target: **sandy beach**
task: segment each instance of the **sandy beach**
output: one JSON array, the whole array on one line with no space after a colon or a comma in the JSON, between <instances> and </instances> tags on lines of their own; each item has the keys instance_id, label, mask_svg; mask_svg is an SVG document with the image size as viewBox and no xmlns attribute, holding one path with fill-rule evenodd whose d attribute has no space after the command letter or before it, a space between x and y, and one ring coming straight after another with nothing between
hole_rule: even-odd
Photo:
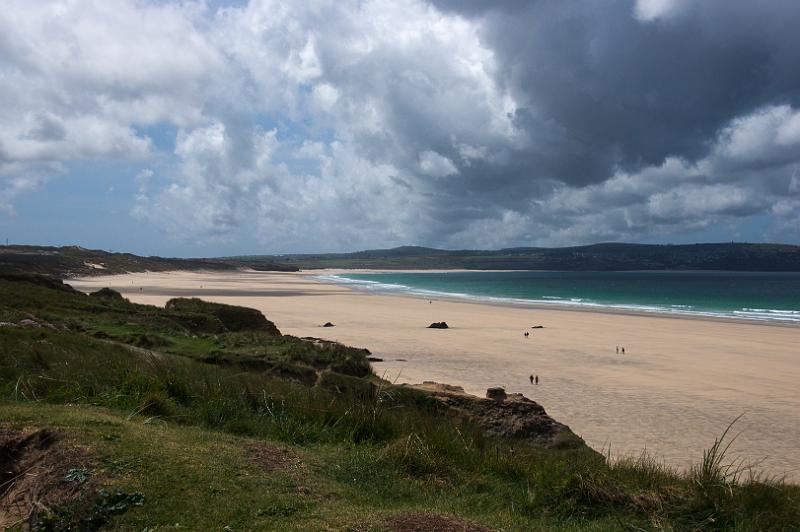
<instances>
[{"instance_id":1,"label":"sandy beach","mask_svg":"<svg viewBox=\"0 0 800 532\"><path fill-rule=\"evenodd\" d=\"M759 469L771 474L785 474L795 482L800 478L800 327L742 322L505 306L466 302L368 293L315 280L315 273L229 272L166 272L85 278L68 281L77 289L90 291L109 286L135 302L162 305L172 297L195 297L259 309L286 334L324 338L366 348L384 361L372 364L377 373L392 381L415 383L431 380L462 386L469 392L482 396L488 386L504 386L508 392L520 392L542 404L553 417L569 426L596 449L616 455L639 455L643 450L680 469L696 462L733 419L744 413L734 432L741 432L734 446L735 455L759 464ZM451 328L443 331L425 328L433 321L446 321ZM530 385L528 375L539 375L540 385ZM626 355L615 354L615 346L625 346ZM330 329L319 326L329 321L336 325Z\"/></svg>"}]
</instances>

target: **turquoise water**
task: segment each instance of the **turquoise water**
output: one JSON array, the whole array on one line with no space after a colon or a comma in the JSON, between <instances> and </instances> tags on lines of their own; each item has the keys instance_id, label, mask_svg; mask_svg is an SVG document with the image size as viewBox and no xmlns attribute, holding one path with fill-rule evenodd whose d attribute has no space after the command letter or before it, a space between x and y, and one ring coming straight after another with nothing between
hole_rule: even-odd
<instances>
[{"instance_id":1,"label":"turquoise water","mask_svg":"<svg viewBox=\"0 0 800 532\"><path fill-rule=\"evenodd\" d=\"M320 277L324 279L372 291L413 293L430 297L444 296L478 300L527 304L590 307L665 313L712 316L800 323L800 273L696 272L448 272L444 273L395 273L345 274Z\"/></svg>"}]
</instances>

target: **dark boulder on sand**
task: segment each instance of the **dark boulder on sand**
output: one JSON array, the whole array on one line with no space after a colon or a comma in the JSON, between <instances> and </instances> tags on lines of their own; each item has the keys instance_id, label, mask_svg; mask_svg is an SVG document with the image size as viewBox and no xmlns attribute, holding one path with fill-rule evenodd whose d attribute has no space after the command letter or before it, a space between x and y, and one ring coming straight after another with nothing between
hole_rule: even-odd
<instances>
[{"instance_id":1,"label":"dark boulder on sand","mask_svg":"<svg viewBox=\"0 0 800 532\"><path fill-rule=\"evenodd\" d=\"M322 327L334 327L334 324L330 322L326 322Z\"/></svg>"},{"instance_id":2,"label":"dark boulder on sand","mask_svg":"<svg viewBox=\"0 0 800 532\"><path fill-rule=\"evenodd\" d=\"M486 394L486 398L498 401L503 401L508 397L503 387L491 387L493 388L488 388Z\"/></svg>"},{"instance_id":3,"label":"dark boulder on sand","mask_svg":"<svg viewBox=\"0 0 800 532\"><path fill-rule=\"evenodd\" d=\"M449 328L446 322L442 321L443 322L435 322L428 326L428 328L439 329L447 329Z\"/></svg>"}]
</instances>

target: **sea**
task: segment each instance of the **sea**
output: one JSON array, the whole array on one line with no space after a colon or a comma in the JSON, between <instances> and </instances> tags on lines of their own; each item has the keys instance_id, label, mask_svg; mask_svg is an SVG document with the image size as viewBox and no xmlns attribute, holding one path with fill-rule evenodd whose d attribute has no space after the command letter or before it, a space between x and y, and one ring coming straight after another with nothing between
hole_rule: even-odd
<instances>
[{"instance_id":1,"label":"sea","mask_svg":"<svg viewBox=\"0 0 800 532\"><path fill-rule=\"evenodd\" d=\"M451 298L520 305L565 307L740 319L800 324L800 272L781 273L696 271L575 272L547 271L530 271L474 272L454 271L423 273L394 272L374 273L348 273L318 276L320 280L349 285L353 288L384 293L405 293L431 298Z\"/></svg>"}]
</instances>

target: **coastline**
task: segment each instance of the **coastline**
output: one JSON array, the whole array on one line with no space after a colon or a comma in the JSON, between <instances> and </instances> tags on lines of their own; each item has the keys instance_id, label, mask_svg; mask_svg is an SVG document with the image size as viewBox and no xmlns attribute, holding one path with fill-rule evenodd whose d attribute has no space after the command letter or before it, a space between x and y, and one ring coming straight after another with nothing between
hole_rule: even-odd
<instances>
[{"instance_id":1,"label":"coastline","mask_svg":"<svg viewBox=\"0 0 800 532\"><path fill-rule=\"evenodd\" d=\"M746 323L800 329L800 321L755 318L746 316L731 316L715 315L711 312L671 311L655 308L650 310L598 304L593 305L583 304L570 304L563 301L555 301L548 303L540 301L486 296L458 295L445 292L417 290L413 289L392 291L379 289L370 290L364 285L357 282L339 281L325 277L330 276L345 275L349 273L367 274L380 273L444 273L467 272L520 272L529 270L469 270L463 269L441 270L385 270L375 269L365 270L322 269L320 270L306 270L292 273L311 276L317 281L341 286L360 292L428 300L432 299L446 301L511 308L527 308L541 310L554 310L634 316L644 316L732 323ZM548 270L536 270L542 272Z\"/></svg>"},{"instance_id":2,"label":"coastline","mask_svg":"<svg viewBox=\"0 0 800 532\"><path fill-rule=\"evenodd\" d=\"M420 383L427 380L462 386L468 393L481 396L489 386L504 386L509 393L522 393L543 405L553 418L568 425L598 451L611 450L611 455L638 455L645 450L673 467L684 468L702 458L702 453L737 415L747 413L735 428L745 431L733 447L752 463L766 457L760 468L770 473L796 475L789 470L800 462L800 451L796 445L800 430L789 422L800 409L800 395L795 388L800 376L795 349L799 338L797 326L768 326L760 321L709 319L575 309L537 308L442 299L429 304L425 298L401 294L384 295L315 280L318 270L298 273L268 272L159 272L69 280L77 288L88 292L109 285L133 301L161 305L173 297L195 297L260 309L286 334L319 337L369 349L382 361L374 363L375 372L397 382ZM428 323L444 320L453 327L448 331L427 330ZM530 386L527 377L534 372L542 377L542 385ZM628 356L615 355L614 345L628 346ZM330 320L337 326L322 329L320 324ZM529 340L522 338L522 330L533 331ZM537 323L545 326L541 331L528 329Z\"/></svg>"}]
</instances>

